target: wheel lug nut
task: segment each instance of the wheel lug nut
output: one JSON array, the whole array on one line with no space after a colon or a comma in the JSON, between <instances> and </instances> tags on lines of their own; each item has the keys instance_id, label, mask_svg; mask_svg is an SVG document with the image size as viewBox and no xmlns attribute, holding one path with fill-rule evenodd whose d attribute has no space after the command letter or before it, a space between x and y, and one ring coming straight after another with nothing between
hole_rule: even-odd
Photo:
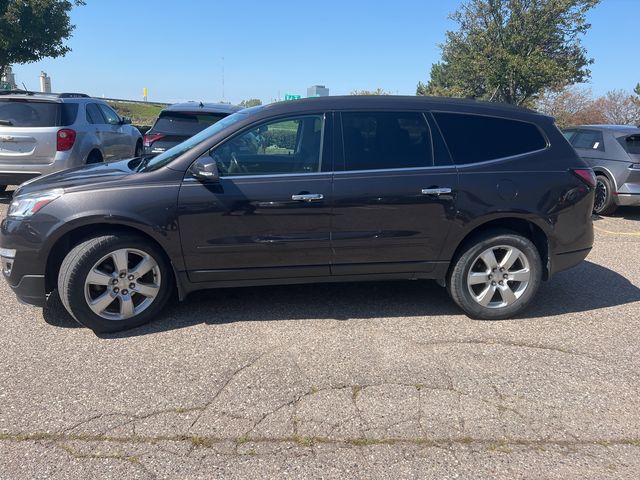
<instances>
[{"instance_id":1,"label":"wheel lug nut","mask_svg":"<svg viewBox=\"0 0 640 480\"><path fill-rule=\"evenodd\" d=\"M127 275L124 273L125 272L119 274L120 279L121 278L123 278Z\"/></svg>"},{"instance_id":2,"label":"wheel lug nut","mask_svg":"<svg viewBox=\"0 0 640 480\"><path fill-rule=\"evenodd\" d=\"M119 288L117 287L116 286L113 290L113 292L117 294L119 292Z\"/></svg>"},{"instance_id":3,"label":"wheel lug nut","mask_svg":"<svg viewBox=\"0 0 640 480\"><path fill-rule=\"evenodd\" d=\"M129 275L128 278L128 280L134 280L134 275Z\"/></svg>"},{"instance_id":4,"label":"wheel lug nut","mask_svg":"<svg viewBox=\"0 0 640 480\"><path fill-rule=\"evenodd\" d=\"M500 268L500 272L504 272L505 269L504 268Z\"/></svg>"},{"instance_id":5,"label":"wheel lug nut","mask_svg":"<svg viewBox=\"0 0 640 480\"><path fill-rule=\"evenodd\" d=\"M505 279L509 278L508 277L508 274L504 274L503 277Z\"/></svg>"},{"instance_id":6,"label":"wheel lug nut","mask_svg":"<svg viewBox=\"0 0 640 480\"><path fill-rule=\"evenodd\" d=\"M504 285L504 282L502 281L499 282L500 285Z\"/></svg>"},{"instance_id":7,"label":"wheel lug nut","mask_svg":"<svg viewBox=\"0 0 640 480\"><path fill-rule=\"evenodd\" d=\"M128 294L128 290L127 289L123 289L125 290L122 290L122 295L126 295Z\"/></svg>"},{"instance_id":8,"label":"wheel lug nut","mask_svg":"<svg viewBox=\"0 0 640 480\"><path fill-rule=\"evenodd\" d=\"M136 285L133 283L132 282L129 286L129 288L133 290L134 288L135 290Z\"/></svg>"},{"instance_id":9,"label":"wheel lug nut","mask_svg":"<svg viewBox=\"0 0 640 480\"><path fill-rule=\"evenodd\" d=\"M116 285L118 282L118 280L116 279L112 279L111 282L112 285Z\"/></svg>"},{"instance_id":10,"label":"wheel lug nut","mask_svg":"<svg viewBox=\"0 0 640 480\"><path fill-rule=\"evenodd\" d=\"M494 282L493 280L491 283L492 286L495 286L496 284L495 280Z\"/></svg>"}]
</instances>

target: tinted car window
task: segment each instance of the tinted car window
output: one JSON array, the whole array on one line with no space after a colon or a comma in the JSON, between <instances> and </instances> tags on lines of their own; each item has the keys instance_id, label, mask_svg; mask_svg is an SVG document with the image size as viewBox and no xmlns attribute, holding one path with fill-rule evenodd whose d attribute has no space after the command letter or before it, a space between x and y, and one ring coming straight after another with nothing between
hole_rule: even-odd
<instances>
[{"instance_id":1,"label":"tinted car window","mask_svg":"<svg viewBox=\"0 0 640 480\"><path fill-rule=\"evenodd\" d=\"M86 106L86 111L87 121L92 124L105 124L106 122L100 110L96 104L91 103Z\"/></svg>"},{"instance_id":2,"label":"tinted car window","mask_svg":"<svg viewBox=\"0 0 640 480\"><path fill-rule=\"evenodd\" d=\"M574 148L594 150L604 151L604 144L602 132L593 130L579 130L571 140L571 143Z\"/></svg>"},{"instance_id":3,"label":"tinted car window","mask_svg":"<svg viewBox=\"0 0 640 480\"><path fill-rule=\"evenodd\" d=\"M71 125L75 122L78 112L79 107L78 104L72 103L62 103L61 106L61 119L60 126L67 126Z\"/></svg>"},{"instance_id":4,"label":"tinted car window","mask_svg":"<svg viewBox=\"0 0 640 480\"><path fill-rule=\"evenodd\" d=\"M161 113L152 129L154 133L159 133L184 136L192 136L210 126L227 116L227 114L217 113L193 112L180 112L166 111Z\"/></svg>"},{"instance_id":5,"label":"tinted car window","mask_svg":"<svg viewBox=\"0 0 640 480\"><path fill-rule=\"evenodd\" d=\"M51 102L41 102L7 99L5 100L0 100L0 126L31 127L48 127L59 126L60 122L59 111L59 104Z\"/></svg>"},{"instance_id":6,"label":"tinted car window","mask_svg":"<svg viewBox=\"0 0 640 480\"><path fill-rule=\"evenodd\" d=\"M343 140L344 144L345 170L363 170L425 167L433 165L429 128L422 114L411 112L406 113L388 112L344 112L342 116Z\"/></svg>"},{"instance_id":7,"label":"tinted car window","mask_svg":"<svg viewBox=\"0 0 640 480\"><path fill-rule=\"evenodd\" d=\"M107 122L108 123L112 125L116 125L120 123L120 118L116 112L112 109L106 105L102 104L98 104L98 105L104 116Z\"/></svg>"},{"instance_id":8,"label":"tinted car window","mask_svg":"<svg viewBox=\"0 0 640 480\"><path fill-rule=\"evenodd\" d=\"M636 135L631 135L624 137L617 138L619 142L627 153L634 155L640 155L640 134L634 134Z\"/></svg>"},{"instance_id":9,"label":"tinted car window","mask_svg":"<svg viewBox=\"0 0 640 480\"><path fill-rule=\"evenodd\" d=\"M321 151L323 124L323 117L319 115L311 115L272 122L260 126L233 138L211 152L212 157L216 159L221 176L310 173L321 171Z\"/></svg>"},{"instance_id":10,"label":"tinted car window","mask_svg":"<svg viewBox=\"0 0 640 480\"><path fill-rule=\"evenodd\" d=\"M536 126L530 123L510 119L480 115L436 112L434 115L456 164L466 164L486 161L528 153L545 148L548 144Z\"/></svg>"}]
</instances>

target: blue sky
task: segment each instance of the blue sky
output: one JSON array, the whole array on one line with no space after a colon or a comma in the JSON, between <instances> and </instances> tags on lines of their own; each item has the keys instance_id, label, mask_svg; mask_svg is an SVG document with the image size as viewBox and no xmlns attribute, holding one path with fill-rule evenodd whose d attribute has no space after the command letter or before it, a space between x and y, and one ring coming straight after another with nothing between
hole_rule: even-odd
<instances>
[{"instance_id":1,"label":"blue sky","mask_svg":"<svg viewBox=\"0 0 640 480\"><path fill-rule=\"evenodd\" d=\"M19 84L24 81L29 89L37 89L39 72L43 69L52 77L53 91L77 91L105 97L141 99L143 86L149 88L149 100L172 102L188 100L217 101L223 99L222 81L224 67L224 99L236 103L245 98L259 98L266 102L288 93L306 95L306 87L315 84L326 84L332 94L348 94L353 90L382 88L397 94L414 94L416 82L427 79L430 66L441 57L437 44L443 41L445 31L456 26L446 17L460 5L460 0L402 0L377 2L354 0L302 2L297 1L211 0L87 0L87 5L74 10L71 18L77 29L68 43L72 50L66 57L13 67ZM638 60L638 14L640 0L605 0L588 15L593 26L584 39L589 55L595 59L590 86L596 95L618 87L630 91L640 80L640 64Z\"/></svg>"}]
</instances>

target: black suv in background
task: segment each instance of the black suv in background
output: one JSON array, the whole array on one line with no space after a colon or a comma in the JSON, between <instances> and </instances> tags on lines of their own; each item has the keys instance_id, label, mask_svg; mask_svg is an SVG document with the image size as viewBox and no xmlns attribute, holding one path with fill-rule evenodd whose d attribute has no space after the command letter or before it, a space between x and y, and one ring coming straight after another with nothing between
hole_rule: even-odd
<instances>
[{"instance_id":1,"label":"black suv in background","mask_svg":"<svg viewBox=\"0 0 640 480\"><path fill-rule=\"evenodd\" d=\"M188 102L171 105L161 111L153 126L146 133L144 137L144 155L157 155L180 143L242 108L228 104L216 103Z\"/></svg>"},{"instance_id":2,"label":"black suv in background","mask_svg":"<svg viewBox=\"0 0 640 480\"><path fill-rule=\"evenodd\" d=\"M25 302L41 305L56 287L66 308L77 321L97 331L113 331L142 324L156 317L173 291L182 299L196 289L276 284L401 279L434 279L446 286L453 300L472 318L499 319L515 316L531 303L541 281L584 260L593 245L592 213L595 177L553 123L553 119L522 108L474 101L417 97L350 97L318 97L240 110L159 156L80 167L36 180L19 188L1 226L0 253L4 275L17 296Z\"/></svg>"}]
</instances>

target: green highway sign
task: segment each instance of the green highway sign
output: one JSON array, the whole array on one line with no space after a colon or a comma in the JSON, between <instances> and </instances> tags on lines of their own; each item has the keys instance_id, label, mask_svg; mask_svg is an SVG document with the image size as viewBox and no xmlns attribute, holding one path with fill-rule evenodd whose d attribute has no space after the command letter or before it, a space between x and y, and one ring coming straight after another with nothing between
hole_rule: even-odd
<instances>
[{"instance_id":1,"label":"green highway sign","mask_svg":"<svg viewBox=\"0 0 640 480\"><path fill-rule=\"evenodd\" d=\"M0 82L0 90L11 90L11 84L7 82Z\"/></svg>"},{"instance_id":2,"label":"green highway sign","mask_svg":"<svg viewBox=\"0 0 640 480\"><path fill-rule=\"evenodd\" d=\"M296 100L301 99L301 95L287 94L285 94L284 99L285 100Z\"/></svg>"}]
</instances>

